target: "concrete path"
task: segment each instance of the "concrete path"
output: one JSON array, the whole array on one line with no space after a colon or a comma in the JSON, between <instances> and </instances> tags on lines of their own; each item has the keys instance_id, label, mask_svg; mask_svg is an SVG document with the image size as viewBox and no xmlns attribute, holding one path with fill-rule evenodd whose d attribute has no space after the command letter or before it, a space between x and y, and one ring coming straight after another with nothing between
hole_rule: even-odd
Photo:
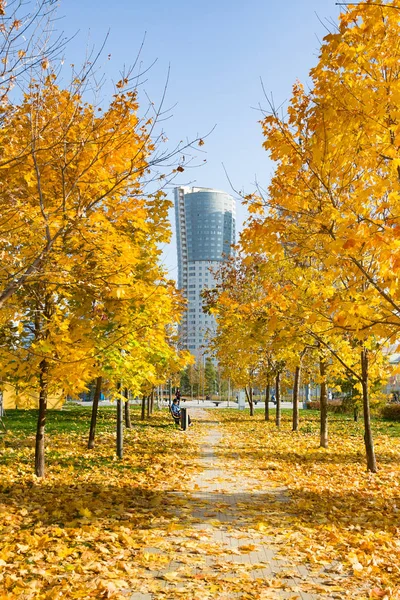
<instances>
[{"instance_id":1,"label":"concrete path","mask_svg":"<svg viewBox=\"0 0 400 600\"><path fill-rule=\"evenodd\" d=\"M148 574L159 582L131 595L131 600L151 600L180 598L187 600L273 599L316 600L323 598L338 599L348 597L340 592L332 592L337 581L333 574L312 572L304 565L295 565L281 553L282 547L274 539L263 534L262 529L255 526L255 516L264 514L266 505L285 513L289 499L285 489L262 486L258 480L238 478L224 459L221 430L210 414L200 409L192 410L191 415L196 422L205 421L208 429L208 434L201 449L200 462L202 470L193 483L193 490L187 493L171 492L171 504L180 506L175 515L184 524L184 529L166 535L184 555L176 553L174 558L164 569ZM149 548L149 552L160 552L155 548Z\"/></svg>"},{"instance_id":2,"label":"concrete path","mask_svg":"<svg viewBox=\"0 0 400 600\"><path fill-rule=\"evenodd\" d=\"M199 400L187 398L181 401L181 406L196 410L199 409L218 409L223 408L238 409L238 403L231 401L229 403L226 401L221 402L219 400L217 407L214 402L210 400ZM85 408L91 408L93 402L87 401L81 401L73 400L75 401L70 401L64 406L79 406ZM106 406L108 407L117 405L115 403L107 400L102 400L99 404L100 407ZM292 402L281 402L281 408L286 409L292 409ZM256 409L264 409L266 403L262 402L258 402L255 406ZM166 408L169 406L167 400L159 403L159 408ZM131 406L139 406L139 402L131 402ZM270 410L273 411L276 407L270 402ZM248 404L246 404L246 410L248 410ZM302 404L300 404L300 408L302 408Z\"/></svg>"}]
</instances>

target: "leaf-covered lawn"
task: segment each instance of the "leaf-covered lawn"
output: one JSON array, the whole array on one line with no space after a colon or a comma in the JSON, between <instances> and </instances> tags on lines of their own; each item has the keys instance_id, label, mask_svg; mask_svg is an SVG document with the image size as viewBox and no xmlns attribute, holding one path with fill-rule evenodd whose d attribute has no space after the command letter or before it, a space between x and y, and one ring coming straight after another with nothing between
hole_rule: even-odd
<instances>
[{"instance_id":1,"label":"leaf-covered lawn","mask_svg":"<svg viewBox=\"0 0 400 600\"><path fill-rule=\"evenodd\" d=\"M325 598L398 598L400 593L398 520L400 441L398 427L378 420L374 424L380 469L377 475L366 474L361 425L341 416L331 416L329 450L318 450L318 416L310 411L301 414L301 433L291 433L289 413L285 413L280 431L258 411L254 419L236 410L209 411L204 421L184 433L175 428L166 410L156 413L150 421L140 422L138 412L133 410L133 430L126 431L124 460L115 459L115 409L101 408L96 446L93 451L85 450L90 410L75 408L49 414L45 481L32 476L35 420L35 412L9 411L7 417L8 434L1 437L0 488L0 599L43 600L78 598L128 598L137 591L153 592L154 598L209 600L235 597L256 599L277 598L286 589L286 597L300 598L296 586ZM216 487L226 487L226 492L206 494L193 483L201 470L201 444L212 427L223 433L218 448ZM268 538L288 565L269 578L252 579L249 569L262 567L233 560L253 554ZM293 565L306 566L312 576L323 573L322 586L306 578L293 583ZM237 546L228 548L218 541L219 531L237 538ZM232 519L224 523L219 519L229 513ZM283 490L275 496L269 492L275 487ZM237 491L241 499L229 505ZM265 492L255 498L250 492Z\"/></svg>"},{"instance_id":2,"label":"leaf-covered lawn","mask_svg":"<svg viewBox=\"0 0 400 600\"><path fill-rule=\"evenodd\" d=\"M118 598L120 589L140 590L140 579L148 565L148 558L142 550L149 546L163 547L163 533L174 526L174 520L166 514L165 492L170 489L180 490L196 468L196 432L189 436L175 428L167 411L156 413L149 422L140 423L137 411L132 414L133 428L125 433L124 460L118 461L115 456L115 409L101 408L95 450L85 450L91 410L75 408L62 411L49 411L46 459L47 475L45 481L32 476L34 456L35 411L7 411L6 423L9 430L0 440L2 447L0 463L0 581L1 599L112 598Z\"/></svg>"},{"instance_id":3,"label":"leaf-covered lawn","mask_svg":"<svg viewBox=\"0 0 400 600\"><path fill-rule=\"evenodd\" d=\"M354 578L360 581L360 588L369 588L369 597L400 598L400 443L398 424L381 421L374 421L376 451L379 464L379 472L374 475L366 473L362 423L354 423L349 417L332 416L330 424L330 442L328 450L318 449L319 433L317 416L306 411L302 414L300 433L292 433L289 413L284 414L281 430L277 430L273 421L266 423L259 411L253 420L245 414L240 422L235 412L221 411L219 417L222 421L224 434L220 447L220 455L226 466L238 477L250 477L259 481L260 489L270 485L287 486L289 501L280 511L277 502L254 516L254 524L282 543L282 552L298 561L318 567L332 568L334 572L350 576L349 586L357 587ZM352 597L367 597L360 593Z\"/></svg>"}]
</instances>

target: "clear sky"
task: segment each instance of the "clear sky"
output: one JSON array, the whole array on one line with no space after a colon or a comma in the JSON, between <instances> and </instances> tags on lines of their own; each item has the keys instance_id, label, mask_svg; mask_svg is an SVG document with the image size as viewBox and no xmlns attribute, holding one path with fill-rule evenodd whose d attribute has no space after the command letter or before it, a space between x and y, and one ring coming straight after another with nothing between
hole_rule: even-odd
<instances>
[{"instance_id":1,"label":"clear sky","mask_svg":"<svg viewBox=\"0 0 400 600\"><path fill-rule=\"evenodd\" d=\"M58 28L69 34L79 31L65 52L68 62L80 63L88 45L95 44L98 48L110 30L102 63L107 79L118 79L120 70L134 62L143 39L146 34L142 58L145 68L157 61L148 74L143 89L156 104L162 96L169 66L170 72L165 107L171 108L170 117L163 125L171 148L179 141L204 136L215 126L215 130L208 137L194 162L202 166L184 171L175 184L191 184L220 189L233 193L223 168L223 163L235 190L253 191L256 179L262 186L267 186L273 167L262 147L259 106L266 106L261 83L262 79L266 91L273 94L275 104L279 105L289 98L293 83L298 79L306 83L309 71L316 62L321 39L326 33L325 24L332 30L329 20L336 22L339 11L333 0L192 0L63 0L60 7ZM176 277L176 250L173 242L165 251L165 260L172 277ZM246 217L245 210L238 205L238 229Z\"/></svg>"}]
</instances>

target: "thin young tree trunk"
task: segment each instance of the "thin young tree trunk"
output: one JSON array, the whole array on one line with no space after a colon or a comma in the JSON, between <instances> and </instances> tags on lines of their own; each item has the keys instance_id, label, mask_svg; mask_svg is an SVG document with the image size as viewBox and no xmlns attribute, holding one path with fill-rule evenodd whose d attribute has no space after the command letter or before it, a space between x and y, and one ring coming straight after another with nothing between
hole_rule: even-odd
<instances>
[{"instance_id":1,"label":"thin young tree trunk","mask_svg":"<svg viewBox=\"0 0 400 600\"><path fill-rule=\"evenodd\" d=\"M249 388L250 390L249 392L246 385L245 387L245 391L246 395L249 405L250 416L254 416L254 408L252 398L252 393L251 388Z\"/></svg>"},{"instance_id":2,"label":"thin young tree trunk","mask_svg":"<svg viewBox=\"0 0 400 600\"><path fill-rule=\"evenodd\" d=\"M129 397L129 393L128 388L125 388L124 390L125 404L124 408L125 416L125 426L127 429L131 429L131 419L130 412Z\"/></svg>"},{"instance_id":3,"label":"thin young tree trunk","mask_svg":"<svg viewBox=\"0 0 400 600\"><path fill-rule=\"evenodd\" d=\"M145 420L146 402L146 396L144 395L142 396L141 413L141 420Z\"/></svg>"},{"instance_id":4,"label":"thin young tree trunk","mask_svg":"<svg viewBox=\"0 0 400 600\"><path fill-rule=\"evenodd\" d=\"M150 415L150 404L151 394L147 396L146 409L146 418L149 419Z\"/></svg>"},{"instance_id":5,"label":"thin young tree trunk","mask_svg":"<svg viewBox=\"0 0 400 600\"><path fill-rule=\"evenodd\" d=\"M96 380L96 385L95 390L92 407L91 418L90 430L88 444L88 449L93 449L94 447L95 436L98 411L98 407L101 394L102 381L102 377L98 377Z\"/></svg>"},{"instance_id":6,"label":"thin young tree trunk","mask_svg":"<svg viewBox=\"0 0 400 600\"><path fill-rule=\"evenodd\" d=\"M265 389L265 421L269 421L270 419L269 409L270 391L270 385L268 381L266 388Z\"/></svg>"},{"instance_id":7,"label":"thin young tree trunk","mask_svg":"<svg viewBox=\"0 0 400 600\"><path fill-rule=\"evenodd\" d=\"M40 363L39 370L40 368L39 377L39 411L37 425L35 452L35 474L39 477L44 477L45 473L45 430L47 406L48 384L47 373L48 375L48 366L47 362L44 358Z\"/></svg>"},{"instance_id":8,"label":"thin young tree trunk","mask_svg":"<svg viewBox=\"0 0 400 600\"><path fill-rule=\"evenodd\" d=\"M367 467L368 471L375 473L377 472L377 467L372 434L370 417L369 394L369 358L367 349L363 348L361 355L362 381L363 405L364 427L364 438L367 461Z\"/></svg>"},{"instance_id":9,"label":"thin young tree trunk","mask_svg":"<svg viewBox=\"0 0 400 600\"><path fill-rule=\"evenodd\" d=\"M246 396L248 402L250 402L249 399L249 394L247 388L247 386L245 386L245 389L244 387Z\"/></svg>"},{"instance_id":10,"label":"thin young tree trunk","mask_svg":"<svg viewBox=\"0 0 400 600\"><path fill-rule=\"evenodd\" d=\"M253 389L251 385L249 388L250 407L250 416L254 416L254 406L253 393Z\"/></svg>"},{"instance_id":11,"label":"thin young tree trunk","mask_svg":"<svg viewBox=\"0 0 400 600\"><path fill-rule=\"evenodd\" d=\"M149 411L151 416L153 414L154 408L154 400L155 390L153 386L150 398L150 409Z\"/></svg>"},{"instance_id":12,"label":"thin young tree trunk","mask_svg":"<svg viewBox=\"0 0 400 600\"><path fill-rule=\"evenodd\" d=\"M122 460L123 454L123 401L121 395L121 387L119 383L118 388L118 393L119 391L117 402L117 425L116 446L116 450L118 458Z\"/></svg>"},{"instance_id":13,"label":"thin young tree trunk","mask_svg":"<svg viewBox=\"0 0 400 600\"><path fill-rule=\"evenodd\" d=\"M299 428L299 393L300 385L301 365L296 366L295 372L293 392L293 412L292 431L297 432Z\"/></svg>"},{"instance_id":14,"label":"thin young tree trunk","mask_svg":"<svg viewBox=\"0 0 400 600\"><path fill-rule=\"evenodd\" d=\"M328 448L328 399L327 395L326 374L326 364L324 360L320 358L320 374L321 378L320 391L320 447Z\"/></svg>"},{"instance_id":15,"label":"thin young tree trunk","mask_svg":"<svg viewBox=\"0 0 400 600\"><path fill-rule=\"evenodd\" d=\"M281 421L281 406L280 385L280 380L281 374L279 371L276 376L275 383L276 406L276 417L275 421L277 427L280 427Z\"/></svg>"}]
</instances>

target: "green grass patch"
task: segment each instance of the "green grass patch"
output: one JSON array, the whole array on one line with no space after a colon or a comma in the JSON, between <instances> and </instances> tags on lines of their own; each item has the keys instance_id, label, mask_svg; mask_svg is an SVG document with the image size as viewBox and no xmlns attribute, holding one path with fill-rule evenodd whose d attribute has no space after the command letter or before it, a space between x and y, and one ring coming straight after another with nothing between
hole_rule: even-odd
<instances>
[{"instance_id":1,"label":"green grass patch","mask_svg":"<svg viewBox=\"0 0 400 600\"><path fill-rule=\"evenodd\" d=\"M74 434L83 435L89 432L91 416L91 407L71 405L66 404L62 410L48 410L46 421L46 434L50 436L62 434ZM7 432L16 435L31 435L35 433L38 414L38 410L29 410L11 409L6 411L6 415L3 419ZM114 431L116 424L116 406L110 406L104 407L100 406L98 412L96 430L98 434ZM167 428L174 425L166 421L157 417L167 411L156 412L151 420L140 421L140 406L134 405L130 407L132 426L134 428L160 427Z\"/></svg>"}]
</instances>

